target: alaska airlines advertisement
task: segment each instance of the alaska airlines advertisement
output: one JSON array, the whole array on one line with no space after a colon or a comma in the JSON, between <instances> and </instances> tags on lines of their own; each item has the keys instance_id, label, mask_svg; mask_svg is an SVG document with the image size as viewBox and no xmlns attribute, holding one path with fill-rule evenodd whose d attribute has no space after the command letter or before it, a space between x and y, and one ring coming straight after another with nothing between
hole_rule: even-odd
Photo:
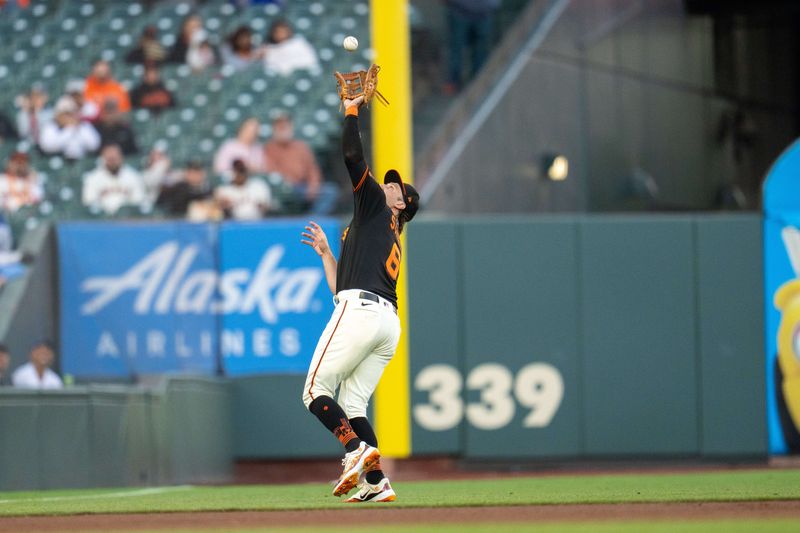
<instances>
[{"instance_id":1,"label":"alaska airlines advertisement","mask_svg":"<svg viewBox=\"0 0 800 533\"><path fill-rule=\"evenodd\" d=\"M289 220L272 222L211 224L171 223L66 223L59 225L60 296L62 372L84 378L131 378L138 375L174 372L201 374L305 373L317 342L334 306L318 256L299 242L305 220ZM339 234L338 222L319 221L329 236ZM339 239L331 238L331 247L336 248Z\"/></svg>"}]
</instances>

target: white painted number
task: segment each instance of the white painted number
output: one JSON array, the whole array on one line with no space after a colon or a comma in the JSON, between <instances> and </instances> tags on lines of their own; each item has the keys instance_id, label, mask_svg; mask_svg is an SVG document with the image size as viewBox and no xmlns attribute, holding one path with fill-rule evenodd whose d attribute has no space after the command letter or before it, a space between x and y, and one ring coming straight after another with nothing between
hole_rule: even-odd
<instances>
[{"instance_id":1,"label":"white painted number","mask_svg":"<svg viewBox=\"0 0 800 533\"><path fill-rule=\"evenodd\" d=\"M463 401L461 397L462 379L457 369L447 365L431 365L422 370L417 376L414 383L416 390L429 392L429 404L414 405L414 418L420 426L431 431L443 431L457 426L463 416Z\"/></svg>"},{"instance_id":2,"label":"white painted number","mask_svg":"<svg viewBox=\"0 0 800 533\"><path fill-rule=\"evenodd\" d=\"M515 404L510 395L513 379L511 372L504 366L494 363L485 363L475 368L469 375L467 381L467 387L471 390L477 390L481 392L480 403L468 405L466 411L467 418L472 425L479 429L490 430L498 429L507 425L514 418Z\"/></svg>"},{"instance_id":3,"label":"white painted number","mask_svg":"<svg viewBox=\"0 0 800 533\"><path fill-rule=\"evenodd\" d=\"M562 377L559 371L551 365L544 363L534 363L524 367L518 372L514 387L514 393L520 404L532 410L525 418L523 422L523 427L545 427L549 424L556 412L563 398L564 386Z\"/></svg>"},{"instance_id":4,"label":"white painted number","mask_svg":"<svg viewBox=\"0 0 800 533\"><path fill-rule=\"evenodd\" d=\"M414 385L416 390L428 393L428 403L415 405L413 411L415 420L422 428L432 431L444 431L456 427L462 420L465 414L468 421L474 427L485 430L496 430L506 426L513 421L516 408L514 397L520 405L531 410L522 421L524 427L547 427L557 412L563 398L564 390L563 378L557 368L547 363L533 363L521 368L516 377L504 366L497 363L484 363L474 368L467 377L466 385L469 390L480 391L480 400L465 407L462 392L463 381L460 372L452 366L439 364L426 367L417 375Z\"/></svg>"}]
</instances>

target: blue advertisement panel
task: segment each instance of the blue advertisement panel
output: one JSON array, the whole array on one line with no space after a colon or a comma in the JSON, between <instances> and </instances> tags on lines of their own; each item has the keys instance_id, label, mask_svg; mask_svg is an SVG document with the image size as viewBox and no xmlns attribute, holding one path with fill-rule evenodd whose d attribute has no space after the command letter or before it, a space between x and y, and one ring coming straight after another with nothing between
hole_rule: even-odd
<instances>
[{"instance_id":1,"label":"blue advertisement panel","mask_svg":"<svg viewBox=\"0 0 800 533\"><path fill-rule=\"evenodd\" d=\"M60 271L62 371L80 377L122 377L167 372L185 372L211 374L216 371L217 343L213 296L216 281L215 232L212 226L182 223L166 224L120 224L64 223L58 229Z\"/></svg>"},{"instance_id":2,"label":"blue advertisement panel","mask_svg":"<svg viewBox=\"0 0 800 533\"><path fill-rule=\"evenodd\" d=\"M800 453L800 179L800 142L796 142L779 159L769 173L764 190L765 221L764 226L765 257L767 394L769 441L770 452L775 454Z\"/></svg>"},{"instance_id":3,"label":"blue advertisement panel","mask_svg":"<svg viewBox=\"0 0 800 533\"><path fill-rule=\"evenodd\" d=\"M246 224L130 223L64 223L58 227L60 266L62 371L80 378L127 378L142 374L173 372L212 374L221 369L232 375L259 373L306 373L317 340L334 306L319 258L312 249L300 243L300 234L306 222L300 220ZM337 254L339 226L331 221L321 222Z\"/></svg>"},{"instance_id":4,"label":"blue advertisement panel","mask_svg":"<svg viewBox=\"0 0 800 533\"><path fill-rule=\"evenodd\" d=\"M232 375L263 373L306 373L317 341L333 310L332 295L328 287L319 257L310 247L300 244L300 235L305 224L301 219L268 223L224 225L220 229L220 265L223 275L220 287L223 298L224 312L221 325L220 346L225 374ZM339 230L337 222L326 221L321 223L334 254L338 255Z\"/></svg>"}]
</instances>

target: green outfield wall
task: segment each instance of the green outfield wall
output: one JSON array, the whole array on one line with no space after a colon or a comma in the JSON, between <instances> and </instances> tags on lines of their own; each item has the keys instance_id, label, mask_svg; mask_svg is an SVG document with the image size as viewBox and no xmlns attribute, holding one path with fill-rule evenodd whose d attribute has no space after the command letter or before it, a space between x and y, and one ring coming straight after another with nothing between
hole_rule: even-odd
<instances>
[{"instance_id":1,"label":"green outfield wall","mask_svg":"<svg viewBox=\"0 0 800 533\"><path fill-rule=\"evenodd\" d=\"M0 482L0 490L17 490L219 482L229 481L232 473L232 439L229 383L224 380L180 377L167 379L162 385L151 388L114 385L75 387L59 391L30 391L0 388Z\"/></svg>"},{"instance_id":2,"label":"green outfield wall","mask_svg":"<svg viewBox=\"0 0 800 533\"><path fill-rule=\"evenodd\" d=\"M470 458L545 458L765 456L767 451L764 398L761 218L757 215L629 215L498 218L417 221L408 228L409 262L413 453L418 454L458 453Z\"/></svg>"}]
</instances>

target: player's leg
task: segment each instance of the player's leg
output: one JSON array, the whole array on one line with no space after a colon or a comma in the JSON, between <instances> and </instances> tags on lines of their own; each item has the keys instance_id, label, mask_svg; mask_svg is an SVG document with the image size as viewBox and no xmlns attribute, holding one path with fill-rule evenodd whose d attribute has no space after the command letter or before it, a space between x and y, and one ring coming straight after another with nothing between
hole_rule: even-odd
<instances>
[{"instance_id":1,"label":"player's leg","mask_svg":"<svg viewBox=\"0 0 800 533\"><path fill-rule=\"evenodd\" d=\"M303 400L305 405L342 444L349 453L359 447L360 442L352 428L344 411L334 399L336 390L343 378L351 373L354 366L358 364L369 350L378 326L370 323L370 317L353 306L348 311L348 300L338 305L318 342L309 369L303 391Z\"/></svg>"},{"instance_id":2,"label":"player's leg","mask_svg":"<svg viewBox=\"0 0 800 533\"><path fill-rule=\"evenodd\" d=\"M396 349L400 333L399 321L395 315L384 314L381 334L374 351L365 358L341 384L339 394L340 402L350 420L351 426L362 440L374 447L378 447L377 437L367 417L367 409L368 403L378 384L385 368L391 359ZM373 486L379 484L385 477L378 463L366 472L365 481ZM394 500L394 494L387 482L388 490Z\"/></svg>"},{"instance_id":3,"label":"player's leg","mask_svg":"<svg viewBox=\"0 0 800 533\"><path fill-rule=\"evenodd\" d=\"M379 461L380 454L376 448L370 446L357 437L344 410L333 398L338 385L372 349L376 335L380 328L380 321L377 314L360 306L348 306L349 301L344 301L337 308L317 346L304 387L303 398L305 405L343 444L347 452L343 461L343 471L333 491L334 496L346 494L356 486L363 473Z\"/></svg>"}]
</instances>

